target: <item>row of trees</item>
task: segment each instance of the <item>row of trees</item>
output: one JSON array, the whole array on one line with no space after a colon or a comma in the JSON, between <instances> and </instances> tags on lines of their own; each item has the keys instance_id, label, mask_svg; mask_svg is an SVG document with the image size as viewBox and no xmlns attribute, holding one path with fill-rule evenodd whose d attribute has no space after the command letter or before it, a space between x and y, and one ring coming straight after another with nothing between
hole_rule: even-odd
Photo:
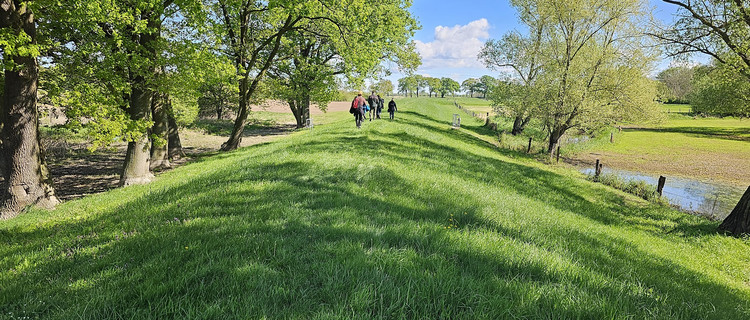
<instances>
[{"instance_id":1,"label":"row of trees","mask_svg":"<svg viewBox=\"0 0 750 320\"><path fill-rule=\"evenodd\" d=\"M33 203L52 207L56 202L38 135L37 88L43 86L51 102L64 107L71 126L88 127L96 147L122 140L129 142L120 182L123 186L150 182L153 169L169 166L169 159L181 154L177 124L182 113L198 113L198 99L204 105L213 103L219 116L228 105L236 104L234 128L221 150L229 151L239 147L252 101L270 97L288 102L300 125L306 121L311 103L316 102L324 106L338 87L336 76L356 82L365 76L383 72L381 63L384 59L393 61L405 70L412 70L420 63L410 39L418 25L408 10L409 0L387 0L371 3L363 0L267 1L241 0L101 0L65 2L50 0L0 0L0 45L2 49L3 87L0 114L0 164L6 186L1 192L0 215L9 218Z\"/></svg>"},{"instance_id":2,"label":"row of trees","mask_svg":"<svg viewBox=\"0 0 750 320\"><path fill-rule=\"evenodd\" d=\"M728 65L715 61L708 65L700 65L692 67L686 66L670 67L657 75L659 100L666 103L690 103L694 112L698 113L725 116L735 116L746 117L750 116L750 84L744 76Z\"/></svg>"},{"instance_id":3,"label":"row of trees","mask_svg":"<svg viewBox=\"0 0 750 320\"><path fill-rule=\"evenodd\" d=\"M447 77L440 78L428 77L420 75L410 75L402 78L398 80L398 92L406 96L419 96L420 92L424 93L428 93L429 97L440 95L441 99L447 95L451 95L455 96L455 94L462 91L468 93L470 97L474 97L475 93L480 94L483 98L487 97L488 93L497 83L497 79L487 75L477 78L469 78L465 80L460 84L456 81Z\"/></svg>"}]
</instances>

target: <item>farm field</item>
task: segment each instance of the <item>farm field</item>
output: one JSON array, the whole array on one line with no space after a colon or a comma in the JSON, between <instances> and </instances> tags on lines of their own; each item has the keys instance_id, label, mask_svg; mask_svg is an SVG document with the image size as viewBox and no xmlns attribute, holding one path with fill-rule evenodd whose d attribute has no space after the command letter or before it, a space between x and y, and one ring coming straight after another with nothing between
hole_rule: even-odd
<instances>
[{"instance_id":1,"label":"farm field","mask_svg":"<svg viewBox=\"0 0 750 320\"><path fill-rule=\"evenodd\" d=\"M580 146L572 146L566 150L575 153L574 158L591 164L596 158L600 159L608 166L621 169L658 174L665 174L719 182L745 187L750 183L750 171L745 169L750 167L750 120L734 118L705 118L671 114L664 123L655 125L636 125L623 128L622 133L615 133L615 143L609 143L609 133Z\"/></svg>"},{"instance_id":2,"label":"farm field","mask_svg":"<svg viewBox=\"0 0 750 320\"><path fill-rule=\"evenodd\" d=\"M497 148L481 121L466 118L462 130L449 128L454 108L423 99L403 99L396 121L369 121L358 131L347 112L329 113L331 123L265 143L206 158L162 174L149 185L127 187L63 203L55 211L33 210L0 225L0 303L3 317L64 319L141 318L216 318L231 314L238 318L440 318L463 319L529 318L664 319L691 318L742 319L750 316L750 242L717 234L715 222L691 216L582 179L580 174L567 168L547 166L524 154Z\"/></svg>"}]
</instances>

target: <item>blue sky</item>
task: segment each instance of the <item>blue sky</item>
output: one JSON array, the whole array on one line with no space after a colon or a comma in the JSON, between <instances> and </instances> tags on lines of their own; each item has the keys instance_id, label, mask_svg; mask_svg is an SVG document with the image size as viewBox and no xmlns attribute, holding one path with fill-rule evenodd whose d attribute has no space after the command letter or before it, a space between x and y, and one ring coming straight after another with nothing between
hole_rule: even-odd
<instances>
[{"instance_id":1,"label":"blue sky","mask_svg":"<svg viewBox=\"0 0 750 320\"><path fill-rule=\"evenodd\" d=\"M497 39L507 32L521 27L518 23L515 9L505 0L414 0L411 10L423 28L416 32L414 39L424 63L416 73L433 77L450 77L460 82L467 78L488 74L497 77L499 72L489 70L483 67L476 58L477 53L487 39ZM673 22L673 14L676 10L673 5L666 4L659 0L650 0L656 18L668 23ZM669 65L670 61L666 59L656 68L663 69ZM389 78L395 83L402 75L397 73Z\"/></svg>"}]
</instances>

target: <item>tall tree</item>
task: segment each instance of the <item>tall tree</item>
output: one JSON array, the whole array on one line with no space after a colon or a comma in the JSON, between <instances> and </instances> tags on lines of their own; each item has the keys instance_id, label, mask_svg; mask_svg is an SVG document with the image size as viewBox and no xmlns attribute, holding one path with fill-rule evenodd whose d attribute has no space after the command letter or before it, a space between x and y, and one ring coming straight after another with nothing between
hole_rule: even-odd
<instances>
[{"instance_id":1,"label":"tall tree","mask_svg":"<svg viewBox=\"0 0 750 320\"><path fill-rule=\"evenodd\" d=\"M415 77L413 76L407 76L398 80L398 84L399 92L400 92L404 93L405 97L407 95L411 96L414 90L416 90L418 84Z\"/></svg>"},{"instance_id":2,"label":"tall tree","mask_svg":"<svg viewBox=\"0 0 750 320\"><path fill-rule=\"evenodd\" d=\"M236 149L239 145L249 112L248 102L256 93L261 82L278 57L284 40L291 32L303 29L311 24L318 26L313 32L321 32L320 36L328 37L339 48L349 47L347 50L338 50L338 54L345 58L349 56L360 56L349 60L361 70L374 70L379 61L372 58L380 54L379 50L369 50L354 48L360 43L368 43L367 37L383 38L382 34L374 34L368 31L368 24L380 25L379 20L392 20L393 29L386 28L379 31L386 35L399 34L409 34L410 30L404 30L404 24L416 28L407 9L411 2L407 0L390 0L374 2L367 2L363 0L322 0L312 1L294 0L266 2L250 0L218 0L211 5L213 13L209 20L214 23L216 32L223 41L223 49L234 61L239 80L239 111L230 137L221 148L226 151ZM352 19L352 12L356 12L357 19ZM413 44L398 42L406 46L413 46ZM408 58L408 54L398 58ZM369 23L361 23L364 19Z\"/></svg>"},{"instance_id":3,"label":"tall tree","mask_svg":"<svg viewBox=\"0 0 750 320\"><path fill-rule=\"evenodd\" d=\"M499 89L492 98L496 111L507 113L514 119L513 127L511 133L515 135L521 134L531 119L533 105L538 98L534 95L539 93L536 80L543 67L542 44L543 37L547 27L547 20L544 16L528 15L521 15L522 19L531 19L522 21L530 29L527 36L517 31L513 31L506 34L499 40L489 40L480 52L479 57L487 67L494 70L503 71L510 68L514 77L520 79L520 83L523 88L517 88L513 81L501 83Z\"/></svg>"},{"instance_id":4,"label":"tall tree","mask_svg":"<svg viewBox=\"0 0 750 320\"><path fill-rule=\"evenodd\" d=\"M168 128L170 112L158 113L158 117L153 117L153 113L161 108L151 109L154 95L167 93L163 86L169 72L164 58L167 41L162 33L164 20L173 19L184 20L188 10L199 10L199 0L96 0L92 1L61 4L54 20L44 20L45 27L60 45L52 55L54 64L65 74L65 82L58 97L60 103L68 106L66 112L73 122L91 127L94 134L95 147L112 142L116 138L123 138L128 142L128 146L120 180L122 186L146 183L151 180L151 143L150 139L153 120L158 122L158 139L166 139L164 128ZM155 159L158 165L166 164L167 147L165 143L156 146L160 159Z\"/></svg>"},{"instance_id":5,"label":"tall tree","mask_svg":"<svg viewBox=\"0 0 750 320\"><path fill-rule=\"evenodd\" d=\"M470 97L472 97L472 99L479 83L479 79L473 78L468 78L462 82L461 86L463 90L470 93Z\"/></svg>"},{"instance_id":6,"label":"tall tree","mask_svg":"<svg viewBox=\"0 0 750 320\"><path fill-rule=\"evenodd\" d=\"M455 96L455 92L460 90L460 84L454 80L450 78L445 77L440 79L441 81L441 85L439 91L441 95L441 98L444 98L446 94L454 94Z\"/></svg>"},{"instance_id":7,"label":"tall tree","mask_svg":"<svg viewBox=\"0 0 750 320\"><path fill-rule=\"evenodd\" d=\"M513 0L512 4L518 8L523 21L549 19L549 30L543 34L544 70L540 73L538 81L544 85L544 94L538 95L544 99L537 104L538 116L543 122L549 134L548 152L552 155L564 133L571 128L585 130L625 120L651 117L659 111L654 101L656 95L653 82L645 77L653 59L644 48L640 19L646 16L647 4L644 0L584 0L580 1L568 0Z\"/></svg>"},{"instance_id":8,"label":"tall tree","mask_svg":"<svg viewBox=\"0 0 750 320\"><path fill-rule=\"evenodd\" d=\"M665 102L688 103L688 97L692 91L693 87L692 86L694 71L692 67L684 66L674 66L676 67L671 67L660 72L657 76L657 80L664 84L667 89L668 89L670 98L672 98Z\"/></svg>"},{"instance_id":9,"label":"tall tree","mask_svg":"<svg viewBox=\"0 0 750 320\"><path fill-rule=\"evenodd\" d=\"M397 6L392 6L397 2L383 2L368 6L375 11L369 13L381 17L363 25L358 21L344 18L334 15L326 19L307 19L299 23L297 28L287 34L280 50L279 58L268 71L274 85L272 91L275 96L288 102L297 120L298 127L302 127L309 117L311 102L315 102L319 108L325 109L327 104L338 95L337 76L345 75L350 82L361 79L380 70L381 61L386 60L394 62L403 70L412 69L413 57L417 55L410 43L410 39L416 24L407 11ZM365 50L350 50L349 42L371 49Z\"/></svg>"},{"instance_id":10,"label":"tall tree","mask_svg":"<svg viewBox=\"0 0 750 320\"><path fill-rule=\"evenodd\" d=\"M394 88L393 84L390 80L386 79L382 79L374 84L371 88L371 91L375 91L380 93L383 95L391 95L393 92Z\"/></svg>"},{"instance_id":11,"label":"tall tree","mask_svg":"<svg viewBox=\"0 0 750 320\"><path fill-rule=\"evenodd\" d=\"M37 56L41 53L37 44L36 22L33 9L28 1L10 0L1 0L0 5L0 46L2 52L4 75L4 84L0 106L0 132L1 148L4 165L2 174L5 181L0 200L0 218L5 219L14 216L27 206L35 204L44 207L51 208L59 202L56 198L39 139L37 100L38 72Z\"/></svg>"},{"instance_id":12,"label":"tall tree","mask_svg":"<svg viewBox=\"0 0 750 320\"><path fill-rule=\"evenodd\" d=\"M492 90L496 83L496 79L488 75L483 75L479 80L475 88L475 91L483 93L482 94L482 98L487 98L487 96L488 92Z\"/></svg>"},{"instance_id":13,"label":"tall tree","mask_svg":"<svg viewBox=\"0 0 750 320\"><path fill-rule=\"evenodd\" d=\"M440 79L436 78L428 77L427 79L426 77L427 86L429 89L429 95L431 98L434 92L437 95L436 93L440 90L442 84Z\"/></svg>"},{"instance_id":14,"label":"tall tree","mask_svg":"<svg viewBox=\"0 0 750 320\"><path fill-rule=\"evenodd\" d=\"M668 53L673 56L696 53L706 54L716 59L719 63L724 64L750 79L750 26L750 3L742 0L661 0L664 2L678 7L678 18L673 26L652 34L663 41L667 45Z\"/></svg>"}]
</instances>

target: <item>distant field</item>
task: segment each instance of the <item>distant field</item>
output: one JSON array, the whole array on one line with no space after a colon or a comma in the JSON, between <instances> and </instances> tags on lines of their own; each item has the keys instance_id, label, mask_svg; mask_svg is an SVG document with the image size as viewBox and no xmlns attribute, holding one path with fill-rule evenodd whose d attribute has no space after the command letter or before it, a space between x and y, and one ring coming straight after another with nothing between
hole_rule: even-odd
<instances>
[{"instance_id":1,"label":"distant field","mask_svg":"<svg viewBox=\"0 0 750 320\"><path fill-rule=\"evenodd\" d=\"M662 106L667 112L674 113L691 113L692 111L692 106L687 104L663 104Z\"/></svg>"},{"instance_id":2,"label":"distant field","mask_svg":"<svg viewBox=\"0 0 750 320\"><path fill-rule=\"evenodd\" d=\"M735 118L695 118L684 116L672 115L664 124L649 126L637 126L615 133L615 143L609 143L609 134L605 134L581 146L573 146L566 149L570 152L577 152L575 158L589 162L600 159L611 167L629 170L659 174L666 174L727 182L744 187L750 183L750 148L750 120L742 120Z\"/></svg>"}]
</instances>

